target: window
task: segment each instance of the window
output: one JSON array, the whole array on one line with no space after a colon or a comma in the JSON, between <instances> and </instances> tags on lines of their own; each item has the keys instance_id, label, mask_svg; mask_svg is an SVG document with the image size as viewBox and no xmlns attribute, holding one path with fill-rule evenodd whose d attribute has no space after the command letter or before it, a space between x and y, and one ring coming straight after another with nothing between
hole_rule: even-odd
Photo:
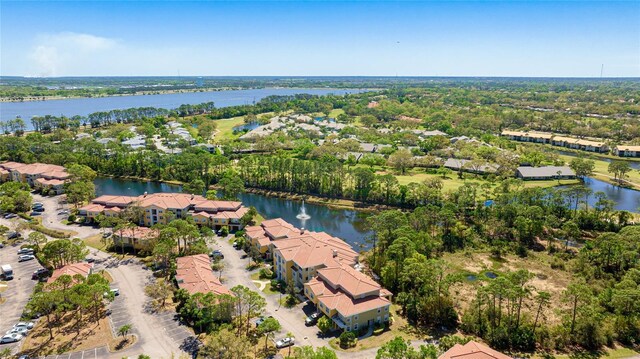
<instances>
[{"instance_id":1,"label":"window","mask_svg":"<svg viewBox=\"0 0 640 359\"><path fill-rule=\"evenodd\" d=\"M377 311L377 313L381 313L381 308L378 308Z\"/></svg>"},{"instance_id":2,"label":"window","mask_svg":"<svg viewBox=\"0 0 640 359\"><path fill-rule=\"evenodd\" d=\"M354 330L358 330L358 325L357 322L354 326Z\"/></svg>"},{"instance_id":3,"label":"window","mask_svg":"<svg viewBox=\"0 0 640 359\"><path fill-rule=\"evenodd\" d=\"M354 320L358 320L358 316L356 315L354 318ZM357 328L356 327L356 329L357 329Z\"/></svg>"},{"instance_id":4,"label":"window","mask_svg":"<svg viewBox=\"0 0 640 359\"><path fill-rule=\"evenodd\" d=\"M385 312L388 312L389 311L389 307L385 307Z\"/></svg>"}]
</instances>

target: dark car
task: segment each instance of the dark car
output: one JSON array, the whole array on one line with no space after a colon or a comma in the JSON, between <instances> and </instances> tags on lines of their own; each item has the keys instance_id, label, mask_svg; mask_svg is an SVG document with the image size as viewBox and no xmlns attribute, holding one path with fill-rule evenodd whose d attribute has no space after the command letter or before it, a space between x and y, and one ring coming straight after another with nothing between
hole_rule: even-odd
<instances>
[{"instance_id":1,"label":"dark car","mask_svg":"<svg viewBox=\"0 0 640 359\"><path fill-rule=\"evenodd\" d=\"M237 249L235 250L240 250L242 248L242 244L240 242L236 241L234 241L233 244L233 248Z\"/></svg>"},{"instance_id":2,"label":"dark car","mask_svg":"<svg viewBox=\"0 0 640 359\"><path fill-rule=\"evenodd\" d=\"M4 216L5 219L9 219L16 218L17 216L17 214L13 213L9 213Z\"/></svg>"},{"instance_id":3,"label":"dark car","mask_svg":"<svg viewBox=\"0 0 640 359\"><path fill-rule=\"evenodd\" d=\"M45 211L44 207L36 207L32 208L34 212L43 212Z\"/></svg>"},{"instance_id":4,"label":"dark car","mask_svg":"<svg viewBox=\"0 0 640 359\"><path fill-rule=\"evenodd\" d=\"M315 312L307 317L305 320L305 325L310 326L315 325L320 317L322 316L322 314L318 312Z\"/></svg>"},{"instance_id":5,"label":"dark car","mask_svg":"<svg viewBox=\"0 0 640 359\"><path fill-rule=\"evenodd\" d=\"M48 270L44 268L42 268L33 272L32 276L32 280L38 280L40 279L48 276Z\"/></svg>"},{"instance_id":6,"label":"dark car","mask_svg":"<svg viewBox=\"0 0 640 359\"><path fill-rule=\"evenodd\" d=\"M272 316L264 317L265 316L260 316L256 321L256 327L257 327L261 324L268 318L273 318Z\"/></svg>"},{"instance_id":7,"label":"dark car","mask_svg":"<svg viewBox=\"0 0 640 359\"><path fill-rule=\"evenodd\" d=\"M37 216L42 215L42 212L40 212L34 211L30 213L30 216Z\"/></svg>"},{"instance_id":8,"label":"dark car","mask_svg":"<svg viewBox=\"0 0 640 359\"><path fill-rule=\"evenodd\" d=\"M21 237L21 234L17 232L13 231L7 233L7 239L16 239Z\"/></svg>"},{"instance_id":9,"label":"dark car","mask_svg":"<svg viewBox=\"0 0 640 359\"><path fill-rule=\"evenodd\" d=\"M209 256L214 259L218 260L219 259L224 259L224 256L222 252L218 250L213 250Z\"/></svg>"}]
</instances>

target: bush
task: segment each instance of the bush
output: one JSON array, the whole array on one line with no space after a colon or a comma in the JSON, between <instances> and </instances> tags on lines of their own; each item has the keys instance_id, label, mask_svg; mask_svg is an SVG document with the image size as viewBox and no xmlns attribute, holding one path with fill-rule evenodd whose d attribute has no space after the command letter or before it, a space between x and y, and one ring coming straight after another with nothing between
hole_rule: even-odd
<instances>
[{"instance_id":1,"label":"bush","mask_svg":"<svg viewBox=\"0 0 640 359\"><path fill-rule=\"evenodd\" d=\"M262 279L273 279L274 277L274 272L267 268L261 268L259 272L259 278Z\"/></svg>"},{"instance_id":2,"label":"bush","mask_svg":"<svg viewBox=\"0 0 640 359\"><path fill-rule=\"evenodd\" d=\"M28 223L28 227L33 230L36 231L40 232L51 237L62 239L70 238L70 235L67 234L61 231L56 230L48 228L36 223Z\"/></svg>"},{"instance_id":3,"label":"bush","mask_svg":"<svg viewBox=\"0 0 640 359\"><path fill-rule=\"evenodd\" d=\"M386 327L387 326L383 323L379 323L381 324L376 324L374 328L373 333L375 335L379 335L384 332L384 331Z\"/></svg>"},{"instance_id":4,"label":"bush","mask_svg":"<svg viewBox=\"0 0 640 359\"><path fill-rule=\"evenodd\" d=\"M229 233L229 230L227 226L225 226L221 228L220 232L220 236L226 237Z\"/></svg>"},{"instance_id":5,"label":"bush","mask_svg":"<svg viewBox=\"0 0 640 359\"><path fill-rule=\"evenodd\" d=\"M356 334L350 331L345 331L339 336L340 346L342 348L348 348L355 347L357 343L357 338Z\"/></svg>"},{"instance_id":6,"label":"bush","mask_svg":"<svg viewBox=\"0 0 640 359\"><path fill-rule=\"evenodd\" d=\"M72 223L75 222L76 218L77 218L75 214L71 214L69 215L67 220Z\"/></svg>"},{"instance_id":7,"label":"bush","mask_svg":"<svg viewBox=\"0 0 640 359\"><path fill-rule=\"evenodd\" d=\"M551 261L550 265L552 269L556 269L565 270L565 261L557 257L554 257Z\"/></svg>"},{"instance_id":8,"label":"bush","mask_svg":"<svg viewBox=\"0 0 640 359\"><path fill-rule=\"evenodd\" d=\"M326 334L330 332L332 328L332 320L325 316L323 316L318 320L317 325L318 329L324 334Z\"/></svg>"},{"instance_id":9,"label":"bush","mask_svg":"<svg viewBox=\"0 0 640 359\"><path fill-rule=\"evenodd\" d=\"M244 239L245 231L243 230L239 230L235 233L235 238L236 236L238 242L240 238Z\"/></svg>"}]
</instances>

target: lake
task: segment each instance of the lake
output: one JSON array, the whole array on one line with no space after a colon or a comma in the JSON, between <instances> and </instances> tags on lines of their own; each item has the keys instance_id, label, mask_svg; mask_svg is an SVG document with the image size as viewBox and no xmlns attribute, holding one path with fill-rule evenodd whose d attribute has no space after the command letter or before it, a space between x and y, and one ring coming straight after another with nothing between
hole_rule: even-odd
<instances>
[{"instance_id":1,"label":"lake","mask_svg":"<svg viewBox=\"0 0 640 359\"><path fill-rule=\"evenodd\" d=\"M591 189L594 193L600 191L604 192L607 198L615 202L614 208L618 210L624 210L632 212L639 212L640 204L640 191L616 186L593 178L587 178L585 181L585 185ZM589 206L593 207L597 201L593 194L588 200ZM561 186L557 188L567 188L567 186Z\"/></svg>"},{"instance_id":2,"label":"lake","mask_svg":"<svg viewBox=\"0 0 640 359\"><path fill-rule=\"evenodd\" d=\"M636 161L630 160L624 158L620 158L620 160L624 161L629 164L629 167L636 170L640 170L640 161ZM559 154L574 157L581 157L577 153L569 151L559 150L555 150L553 151ZM601 160L609 163L612 162L612 159L606 157L602 157L591 155L585 154L586 158Z\"/></svg>"},{"instance_id":3,"label":"lake","mask_svg":"<svg viewBox=\"0 0 640 359\"><path fill-rule=\"evenodd\" d=\"M176 108L183 104L197 104L214 101L216 108L240 105L249 105L255 103L268 96L275 95L292 95L304 93L314 95L321 95L334 94L339 95L363 92L364 90L289 88L266 88L260 89L217 91L148 95L135 95L93 98L80 98L40 101L18 102L0 102L0 120L5 121L21 116L25 120L28 130L33 129L29 119L35 116L53 115L57 116L64 115L68 117L77 115L84 116L94 112L143 107L150 107L170 109Z\"/></svg>"},{"instance_id":4,"label":"lake","mask_svg":"<svg viewBox=\"0 0 640 359\"><path fill-rule=\"evenodd\" d=\"M295 217L300 213L301 202L248 193L240 194L240 199L246 207L254 206L264 218L269 219L280 217L299 228L304 228L313 231L323 231L344 240L358 250L368 249L372 246L364 241L371 233L364 229L367 213L344 209L334 209L324 206L305 203L306 212L311 218L303 222ZM100 177L94 181L96 189L96 195L99 196L104 194L138 196L144 193L173 192L180 192L182 186L156 182L142 182L124 179Z\"/></svg>"}]
</instances>

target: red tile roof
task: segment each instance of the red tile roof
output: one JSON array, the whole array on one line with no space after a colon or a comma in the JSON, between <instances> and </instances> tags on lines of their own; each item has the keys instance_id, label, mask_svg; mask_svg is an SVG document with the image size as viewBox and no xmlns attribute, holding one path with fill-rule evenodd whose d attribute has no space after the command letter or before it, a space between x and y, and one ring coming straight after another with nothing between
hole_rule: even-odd
<instances>
[{"instance_id":1,"label":"red tile roof","mask_svg":"<svg viewBox=\"0 0 640 359\"><path fill-rule=\"evenodd\" d=\"M54 270L51 276L47 281L47 283L51 283L63 275L71 275L69 276L81 275L86 278L91 272L94 264L88 263L81 262L83 263L75 263L66 265L58 269Z\"/></svg>"},{"instance_id":2,"label":"red tile roof","mask_svg":"<svg viewBox=\"0 0 640 359\"><path fill-rule=\"evenodd\" d=\"M333 288L317 276L304 285L309 288L318 301L331 310L337 310L343 316L350 316L386 306L391 304L387 298L376 295L358 299L354 299L342 291Z\"/></svg>"},{"instance_id":3,"label":"red tile roof","mask_svg":"<svg viewBox=\"0 0 640 359\"><path fill-rule=\"evenodd\" d=\"M211 262L209 258L206 254L195 255L177 258L176 280L180 289L184 289L191 294L200 293L232 294L219 280L214 274L211 268Z\"/></svg>"},{"instance_id":4,"label":"red tile roof","mask_svg":"<svg viewBox=\"0 0 640 359\"><path fill-rule=\"evenodd\" d=\"M511 359L511 357L480 343L473 341L471 341L464 345L456 344L451 348L440 356L439 359Z\"/></svg>"}]
</instances>

